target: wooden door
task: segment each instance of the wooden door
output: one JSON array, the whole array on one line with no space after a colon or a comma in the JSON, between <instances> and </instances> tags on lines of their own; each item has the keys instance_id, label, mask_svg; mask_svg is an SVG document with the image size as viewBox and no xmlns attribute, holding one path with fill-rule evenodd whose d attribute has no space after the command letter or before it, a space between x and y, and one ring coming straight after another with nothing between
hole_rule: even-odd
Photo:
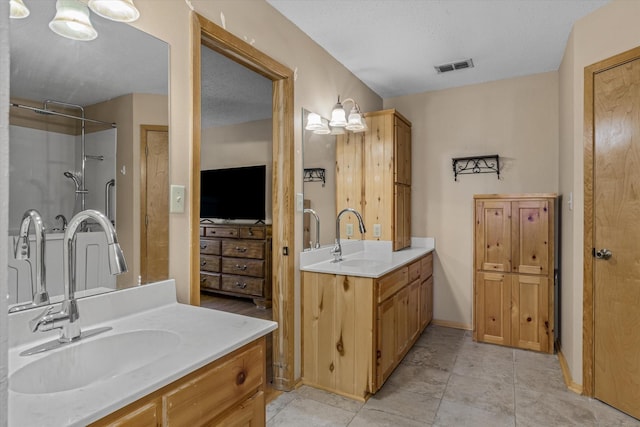
<instances>
[{"instance_id":1,"label":"wooden door","mask_svg":"<svg viewBox=\"0 0 640 427\"><path fill-rule=\"evenodd\" d=\"M512 306L512 313L511 323L512 333L511 345L520 348L553 353L553 332L550 328L549 287L549 280L546 276L513 275L511 284Z\"/></svg>"},{"instance_id":2,"label":"wooden door","mask_svg":"<svg viewBox=\"0 0 640 427\"><path fill-rule=\"evenodd\" d=\"M377 388L380 388L395 366L396 350L396 331L397 327L396 318L395 298L391 297L378 305L377 312L377 346L376 357L377 361L376 378Z\"/></svg>"},{"instance_id":3,"label":"wooden door","mask_svg":"<svg viewBox=\"0 0 640 427\"><path fill-rule=\"evenodd\" d=\"M164 126L141 126L141 227L140 274L142 284L167 279L169 275L169 198L168 155L168 128Z\"/></svg>"},{"instance_id":4,"label":"wooden door","mask_svg":"<svg viewBox=\"0 0 640 427\"><path fill-rule=\"evenodd\" d=\"M511 210L512 218L512 266L514 272L529 274L547 275L554 266L549 266L549 256L552 243L549 232L550 204L549 200L526 200L512 202Z\"/></svg>"},{"instance_id":5,"label":"wooden door","mask_svg":"<svg viewBox=\"0 0 640 427\"><path fill-rule=\"evenodd\" d=\"M596 251L606 249L611 251L610 259L595 259L593 264L594 280L594 391L595 397L640 419L640 309L640 74L640 59L636 59L595 74L593 84L594 149L593 222L594 226L593 245Z\"/></svg>"},{"instance_id":6,"label":"wooden door","mask_svg":"<svg viewBox=\"0 0 640 427\"><path fill-rule=\"evenodd\" d=\"M482 272L477 272L475 285L476 329L475 333L478 340L495 344L506 345L511 345L511 280L510 275L498 273Z\"/></svg>"},{"instance_id":7,"label":"wooden door","mask_svg":"<svg viewBox=\"0 0 640 427\"><path fill-rule=\"evenodd\" d=\"M476 202L475 223L475 269L477 270L511 272L511 202L507 200L480 200Z\"/></svg>"},{"instance_id":8,"label":"wooden door","mask_svg":"<svg viewBox=\"0 0 640 427\"><path fill-rule=\"evenodd\" d=\"M411 127L405 122L398 117L394 117L395 145L395 162L394 179L396 183L411 185Z\"/></svg>"},{"instance_id":9,"label":"wooden door","mask_svg":"<svg viewBox=\"0 0 640 427\"><path fill-rule=\"evenodd\" d=\"M411 246L411 205L411 187L403 184L394 184L394 206L393 249L395 251Z\"/></svg>"}]
</instances>

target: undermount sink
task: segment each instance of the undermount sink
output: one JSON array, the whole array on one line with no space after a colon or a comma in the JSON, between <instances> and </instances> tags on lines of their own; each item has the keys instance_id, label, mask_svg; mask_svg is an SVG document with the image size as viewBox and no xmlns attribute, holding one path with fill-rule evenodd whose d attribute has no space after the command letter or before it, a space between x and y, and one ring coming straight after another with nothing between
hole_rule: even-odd
<instances>
[{"instance_id":1,"label":"undermount sink","mask_svg":"<svg viewBox=\"0 0 640 427\"><path fill-rule=\"evenodd\" d=\"M86 341L81 341L55 351L22 367L12 374L9 379L9 389L17 393L30 394L56 393L85 387L100 381L131 372L157 360L169 353L180 343L180 337L172 332L161 330L139 330L110 335Z\"/></svg>"},{"instance_id":2,"label":"undermount sink","mask_svg":"<svg viewBox=\"0 0 640 427\"><path fill-rule=\"evenodd\" d=\"M373 268L378 267L382 264L380 261L367 259L348 259L341 261L341 265L346 267L367 268Z\"/></svg>"}]
</instances>

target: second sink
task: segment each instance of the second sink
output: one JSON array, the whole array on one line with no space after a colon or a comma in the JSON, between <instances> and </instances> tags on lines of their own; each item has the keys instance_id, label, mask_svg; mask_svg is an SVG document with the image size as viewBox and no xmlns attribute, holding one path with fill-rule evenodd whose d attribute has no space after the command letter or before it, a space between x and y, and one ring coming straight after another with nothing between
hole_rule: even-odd
<instances>
[{"instance_id":1,"label":"second sink","mask_svg":"<svg viewBox=\"0 0 640 427\"><path fill-rule=\"evenodd\" d=\"M131 372L161 358L176 348L181 338L173 332L161 330L138 330L105 336L91 340L83 341L64 347L22 367L12 374L9 379L9 389L17 393L30 394L56 393L88 386L96 382Z\"/></svg>"}]
</instances>

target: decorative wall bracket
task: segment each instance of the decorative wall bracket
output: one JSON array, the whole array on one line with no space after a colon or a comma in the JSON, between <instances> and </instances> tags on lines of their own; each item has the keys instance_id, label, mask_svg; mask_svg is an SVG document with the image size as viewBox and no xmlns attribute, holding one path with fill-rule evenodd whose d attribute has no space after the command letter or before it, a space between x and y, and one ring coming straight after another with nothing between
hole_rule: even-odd
<instances>
[{"instance_id":1,"label":"decorative wall bracket","mask_svg":"<svg viewBox=\"0 0 640 427\"><path fill-rule=\"evenodd\" d=\"M326 182L325 175L325 168L304 168L303 182L322 182L322 186L324 187Z\"/></svg>"},{"instance_id":2,"label":"decorative wall bracket","mask_svg":"<svg viewBox=\"0 0 640 427\"><path fill-rule=\"evenodd\" d=\"M495 154L491 155L476 156L453 158L452 163L454 175L454 180L457 181L457 176L464 174L495 173L496 173L500 180L500 166L499 155Z\"/></svg>"}]
</instances>

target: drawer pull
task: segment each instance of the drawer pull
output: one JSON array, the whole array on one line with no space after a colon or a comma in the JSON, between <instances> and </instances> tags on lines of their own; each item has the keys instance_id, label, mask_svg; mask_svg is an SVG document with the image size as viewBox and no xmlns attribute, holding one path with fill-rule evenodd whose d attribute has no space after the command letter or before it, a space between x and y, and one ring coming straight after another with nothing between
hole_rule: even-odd
<instances>
[{"instance_id":1,"label":"drawer pull","mask_svg":"<svg viewBox=\"0 0 640 427\"><path fill-rule=\"evenodd\" d=\"M243 385L246 379L246 373L243 371L242 371L238 373L236 379L236 384L238 385Z\"/></svg>"},{"instance_id":2,"label":"drawer pull","mask_svg":"<svg viewBox=\"0 0 640 427\"><path fill-rule=\"evenodd\" d=\"M203 277L204 278L201 278L200 282L202 283L200 284L205 284L206 282L207 281L205 277Z\"/></svg>"},{"instance_id":3,"label":"drawer pull","mask_svg":"<svg viewBox=\"0 0 640 427\"><path fill-rule=\"evenodd\" d=\"M250 227L248 234L249 236L253 236L254 234L251 228Z\"/></svg>"},{"instance_id":4,"label":"drawer pull","mask_svg":"<svg viewBox=\"0 0 640 427\"><path fill-rule=\"evenodd\" d=\"M247 286L247 284L245 283L236 282L235 285L235 287L242 288L240 289L245 289Z\"/></svg>"},{"instance_id":5,"label":"drawer pull","mask_svg":"<svg viewBox=\"0 0 640 427\"><path fill-rule=\"evenodd\" d=\"M237 265L236 263L235 268L242 271L246 271L247 269L247 265L242 265L242 266L238 264Z\"/></svg>"},{"instance_id":6,"label":"drawer pull","mask_svg":"<svg viewBox=\"0 0 640 427\"><path fill-rule=\"evenodd\" d=\"M205 249L207 248L207 244L201 244L200 247L200 249Z\"/></svg>"},{"instance_id":7,"label":"drawer pull","mask_svg":"<svg viewBox=\"0 0 640 427\"><path fill-rule=\"evenodd\" d=\"M207 262L205 261L201 261L200 266L206 266Z\"/></svg>"},{"instance_id":8,"label":"drawer pull","mask_svg":"<svg viewBox=\"0 0 640 427\"><path fill-rule=\"evenodd\" d=\"M234 249L238 252L239 252L243 253L247 251L247 248L245 247L237 247Z\"/></svg>"}]
</instances>

